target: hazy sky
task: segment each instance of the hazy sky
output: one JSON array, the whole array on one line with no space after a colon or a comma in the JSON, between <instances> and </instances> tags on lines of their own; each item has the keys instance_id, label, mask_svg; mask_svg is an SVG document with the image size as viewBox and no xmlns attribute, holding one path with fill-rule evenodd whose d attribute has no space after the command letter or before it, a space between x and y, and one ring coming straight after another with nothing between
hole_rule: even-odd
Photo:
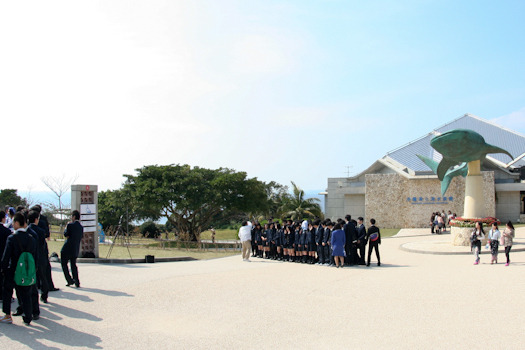
<instances>
[{"instance_id":1,"label":"hazy sky","mask_svg":"<svg viewBox=\"0 0 525 350\"><path fill-rule=\"evenodd\" d=\"M389 152L468 112L525 134L525 1L246 1L213 0L169 1L38 1L4 1L0 7L0 112L4 155L0 178L0 188L43 190L42 176L79 176L77 183L98 184L101 190L119 188L125 175L144 165L177 163L212 168L229 167L265 181L273 180L288 185L293 181L306 190L325 189L328 177L344 176L348 165L355 174Z\"/></svg>"}]
</instances>

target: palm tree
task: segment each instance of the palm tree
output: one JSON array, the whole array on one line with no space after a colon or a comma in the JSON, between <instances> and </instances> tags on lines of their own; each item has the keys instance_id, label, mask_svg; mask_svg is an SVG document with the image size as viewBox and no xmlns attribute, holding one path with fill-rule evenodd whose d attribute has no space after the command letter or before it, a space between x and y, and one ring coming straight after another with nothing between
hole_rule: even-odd
<instances>
[{"instance_id":1,"label":"palm tree","mask_svg":"<svg viewBox=\"0 0 525 350\"><path fill-rule=\"evenodd\" d=\"M293 195L289 195L283 198L282 212L293 220L299 220L307 218L322 217L323 215L319 204L317 202L320 200L316 198L311 198L305 199L305 195L303 190L301 189L292 181L293 189Z\"/></svg>"}]
</instances>

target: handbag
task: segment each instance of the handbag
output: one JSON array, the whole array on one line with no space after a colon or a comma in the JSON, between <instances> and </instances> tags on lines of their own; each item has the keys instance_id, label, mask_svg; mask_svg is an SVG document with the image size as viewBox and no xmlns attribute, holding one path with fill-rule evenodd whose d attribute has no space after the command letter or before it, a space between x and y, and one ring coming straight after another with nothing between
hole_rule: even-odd
<instances>
[{"instance_id":1,"label":"handbag","mask_svg":"<svg viewBox=\"0 0 525 350\"><path fill-rule=\"evenodd\" d=\"M505 239L503 235L500 237L500 245L504 246L505 244Z\"/></svg>"}]
</instances>

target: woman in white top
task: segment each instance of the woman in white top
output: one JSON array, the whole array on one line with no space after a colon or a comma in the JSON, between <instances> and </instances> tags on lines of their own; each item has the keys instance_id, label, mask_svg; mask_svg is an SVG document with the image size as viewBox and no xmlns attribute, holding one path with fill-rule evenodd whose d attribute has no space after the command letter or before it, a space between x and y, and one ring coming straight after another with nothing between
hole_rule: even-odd
<instances>
[{"instance_id":1,"label":"woman in white top","mask_svg":"<svg viewBox=\"0 0 525 350\"><path fill-rule=\"evenodd\" d=\"M478 221L475 225L476 225L475 228L472 233L470 238L471 242L471 248L473 253L475 257L475 261L474 263L475 265L479 264L480 260L479 253L480 255L481 245L481 241L485 236L482 222Z\"/></svg>"},{"instance_id":2,"label":"woman in white top","mask_svg":"<svg viewBox=\"0 0 525 350\"><path fill-rule=\"evenodd\" d=\"M515 236L515 232L514 227L511 221L508 221L502 235L503 239L505 248L505 253L507 260L507 262L505 266L509 266L510 262L509 254L513 243L513 239Z\"/></svg>"},{"instance_id":3,"label":"woman in white top","mask_svg":"<svg viewBox=\"0 0 525 350\"><path fill-rule=\"evenodd\" d=\"M501 234L498 228L498 227L497 223L493 223L492 226L491 230L489 231L488 240L489 240L488 244L490 245L492 258L491 260L491 264L496 263L497 265L497 258L499 245L499 241L501 237Z\"/></svg>"}]
</instances>

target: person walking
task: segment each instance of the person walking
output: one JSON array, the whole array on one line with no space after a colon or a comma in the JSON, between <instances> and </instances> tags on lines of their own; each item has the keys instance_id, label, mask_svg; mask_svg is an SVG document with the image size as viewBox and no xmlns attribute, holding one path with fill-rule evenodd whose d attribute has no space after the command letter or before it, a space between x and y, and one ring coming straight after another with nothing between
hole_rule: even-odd
<instances>
[{"instance_id":1,"label":"person walking","mask_svg":"<svg viewBox=\"0 0 525 350\"><path fill-rule=\"evenodd\" d=\"M505 265L505 266L509 266L510 262L509 254L512 247L514 236L515 238L515 230L513 225L511 221L508 221L502 235L504 240L505 253L507 261Z\"/></svg>"},{"instance_id":2,"label":"person walking","mask_svg":"<svg viewBox=\"0 0 525 350\"><path fill-rule=\"evenodd\" d=\"M345 250L346 236L344 231L340 223L337 223L334 227L331 237L332 256L334 257L335 265L338 268L344 266Z\"/></svg>"},{"instance_id":3,"label":"person walking","mask_svg":"<svg viewBox=\"0 0 525 350\"><path fill-rule=\"evenodd\" d=\"M252 223L249 221L243 221L240 229L238 235L241 241L242 247L242 255L243 261L247 262L251 262L250 261L251 240Z\"/></svg>"},{"instance_id":4,"label":"person walking","mask_svg":"<svg viewBox=\"0 0 525 350\"><path fill-rule=\"evenodd\" d=\"M376 220L372 218L370 221L371 226L368 228L367 235L368 245L369 243L368 255L367 266L370 266L372 251L375 249L377 260L377 266L381 266L380 260L379 247L381 243L381 237L379 228L375 226Z\"/></svg>"},{"instance_id":5,"label":"person walking","mask_svg":"<svg viewBox=\"0 0 525 350\"><path fill-rule=\"evenodd\" d=\"M80 288L80 284L78 275L78 271L76 261L79 255L80 243L83 236L83 228L79 221L80 217L80 214L78 210L74 210L71 217L72 221L68 223L64 232L64 236L66 239L61 251L61 263L64 275L67 282L67 286L72 286L73 284L78 288ZM70 263L71 267L72 277L69 272L68 263Z\"/></svg>"},{"instance_id":6,"label":"person walking","mask_svg":"<svg viewBox=\"0 0 525 350\"><path fill-rule=\"evenodd\" d=\"M499 241L501 237L501 234L498 228L498 227L497 223L493 223L492 226L491 230L489 232L488 239L488 243L490 247L491 251L491 264L497 263L497 258L499 245Z\"/></svg>"},{"instance_id":7,"label":"person walking","mask_svg":"<svg viewBox=\"0 0 525 350\"><path fill-rule=\"evenodd\" d=\"M482 222L478 221L475 225L475 228L472 233L470 238L472 251L475 257L475 260L474 265L475 265L479 264L480 260L479 253L480 255L481 247L481 240L485 238L485 235Z\"/></svg>"}]
</instances>

